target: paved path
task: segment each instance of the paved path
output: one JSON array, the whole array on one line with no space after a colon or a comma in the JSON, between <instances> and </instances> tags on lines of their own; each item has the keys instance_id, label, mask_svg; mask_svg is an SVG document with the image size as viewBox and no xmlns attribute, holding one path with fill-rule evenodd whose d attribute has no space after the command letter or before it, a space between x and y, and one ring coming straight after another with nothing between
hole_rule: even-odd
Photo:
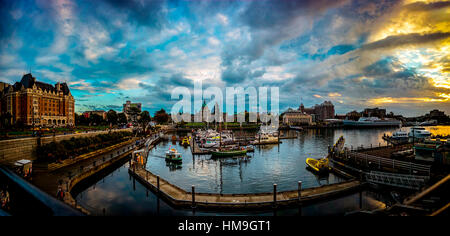
<instances>
[{"instance_id":1,"label":"paved path","mask_svg":"<svg viewBox=\"0 0 450 236\"><path fill-rule=\"evenodd\" d=\"M195 193L195 205L206 208L266 208L274 205L274 193L246 194L217 194ZM361 186L360 182L356 180L351 180L346 182L301 190L300 202L298 196L298 190L279 192L276 195L276 200L279 205L295 204L312 200L322 199L355 189ZM176 186L161 178L159 180L159 191L161 195L174 205L184 207L192 206L192 193L184 190ZM129 172L145 185L154 191L158 192L157 176L145 169L136 167L130 167Z\"/></svg>"}]
</instances>

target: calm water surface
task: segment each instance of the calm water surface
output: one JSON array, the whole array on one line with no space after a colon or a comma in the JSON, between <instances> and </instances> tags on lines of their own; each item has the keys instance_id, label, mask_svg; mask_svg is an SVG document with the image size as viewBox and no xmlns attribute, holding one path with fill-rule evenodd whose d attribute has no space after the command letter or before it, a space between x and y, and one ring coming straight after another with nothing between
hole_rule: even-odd
<instances>
[{"instance_id":1,"label":"calm water surface","mask_svg":"<svg viewBox=\"0 0 450 236\"><path fill-rule=\"evenodd\" d=\"M147 169L178 186L189 191L193 184L198 192L224 193L239 193L268 192L272 191L273 183L277 183L279 191L297 189L297 181L301 180L305 188L343 181L344 180L332 174L326 176L318 177L306 169L305 158L310 157L322 157L326 155L327 146L334 144L342 134L345 138L347 147L386 145L382 138L383 134L390 135L398 129L394 128L382 128L380 129L366 129L306 130L300 133L298 139L284 139L283 144L257 147L254 153L248 153L249 159L235 158L213 159L209 156L192 156L189 148L185 148L171 142L161 142L149 154ZM217 215L223 213L211 212L193 212L189 210L180 210L174 209L158 198L127 174L128 164L126 163L103 176L88 180L86 187L75 193L78 203L96 215L171 215ZM357 193L334 200L303 207L300 215L327 215L334 214L341 215L347 212L361 209L374 209L383 207L387 197L367 191L363 191L361 196ZM171 146L177 148L183 155L183 163L181 168L177 169L166 165L164 158L165 151ZM450 135L450 127L426 127L435 135ZM278 211L276 215L299 215L298 209ZM241 214L262 215L273 215L273 212L256 212L246 213ZM409 127L402 129L408 131Z\"/></svg>"}]
</instances>

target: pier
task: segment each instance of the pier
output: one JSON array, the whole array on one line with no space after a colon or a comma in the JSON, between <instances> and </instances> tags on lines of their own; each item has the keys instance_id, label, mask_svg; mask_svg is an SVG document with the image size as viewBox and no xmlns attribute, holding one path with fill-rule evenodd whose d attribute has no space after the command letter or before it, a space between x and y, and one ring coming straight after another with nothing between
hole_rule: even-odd
<instances>
[{"instance_id":1,"label":"pier","mask_svg":"<svg viewBox=\"0 0 450 236\"><path fill-rule=\"evenodd\" d=\"M176 207L185 208L189 208L194 207L208 209L270 209L276 207L296 206L316 201L324 200L346 193L354 191L363 186L360 181L353 179L345 182L304 189L301 188L301 182L299 182L298 189L289 191L277 192L275 183L274 188L274 192L268 193L232 194L196 193L194 185L191 192L186 191L162 178L143 168L138 165L132 165L128 172L137 180L149 189L168 201L168 203Z\"/></svg>"}]
</instances>

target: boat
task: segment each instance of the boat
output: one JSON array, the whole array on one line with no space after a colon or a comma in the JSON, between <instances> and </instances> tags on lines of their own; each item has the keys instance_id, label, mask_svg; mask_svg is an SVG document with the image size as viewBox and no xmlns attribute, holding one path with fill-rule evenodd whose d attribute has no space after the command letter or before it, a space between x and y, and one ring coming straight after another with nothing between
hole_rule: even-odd
<instances>
[{"instance_id":1,"label":"boat","mask_svg":"<svg viewBox=\"0 0 450 236\"><path fill-rule=\"evenodd\" d=\"M393 126L397 126L397 127L401 126L401 122L399 120L391 119L381 119L377 117L360 117L358 121L350 120L343 120L343 125L347 127L378 127Z\"/></svg>"},{"instance_id":2,"label":"boat","mask_svg":"<svg viewBox=\"0 0 450 236\"><path fill-rule=\"evenodd\" d=\"M408 133L405 131L399 130L401 131L397 131L393 133L392 138L395 139L407 139L408 137Z\"/></svg>"},{"instance_id":3,"label":"boat","mask_svg":"<svg viewBox=\"0 0 450 236\"><path fill-rule=\"evenodd\" d=\"M303 129L302 127L296 126L289 126L289 129L300 131L304 130Z\"/></svg>"},{"instance_id":4,"label":"boat","mask_svg":"<svg viewBox=\"0 0 450 236\"><path fill-rule=\"evenodd\" d=\"M437 120L429 120L427 121L422 122L418 125L423 126L433 126L438 124Z\"/></svg>"},{"instance_id":5,"label":"boat","mask_svg":"<svg viewBox=\"0 0 450 236\"><path fill-rule=\"evenodd\" d=\"M431 136L431 133L429 131L422 127L415 126L414 128L413 126L408 134L409 137L416 138L426 138Z\"/></svg>"},{"instance_id":6,"label":"boat","mask_svg":"<svg viewBox=\"0 0 450 236\"><path fill-rule=\"evenodd\" d=\"M326 158L317 159L311 158L307 158L306 161L307 166L313 170L319 173L323 173L327 172L332 169L331 168L329 165L329 161L328 158L324 157Z\"/></svg>"},{"instance_id":7,"label":"boat","mask_svg":"<svg viewBox=\"0 0 450 236\"><path fill-rule=\"evenodd\" d=\"M209 140L201 140L201 147L206 148L216 148L220 146L220 141L212 139L207 139Z\"/></svg>"},{"instance_id":8,"label":"boat","mask_svg":"<svg viewBox=\"0 0 450 236\"><path fill-rule=\"evenodd\" d=\"M239 156L246 155L247 151L247 149L241 148L237 149L219 149L212 151L211 152L212 156L215 157L224 157Z\"/></svg>"},{"instance_id":9,"label":"boat","mask_svg":"<svg viewBox=\"0 0 450 236\"><path fill-rule=\"evenodd\" d=\"M189 137L184 137L181 142L181 145L185 147L188 147L190 144Z\"/></svg>"},{"instance_id":10,"label":"boat","mask_svg":"<svg viewBox=\"0 0 450 236\"><path fill-rule=\"evenodd\" d=\"M256 136L255 135L255 140L250 144L257 145L276 144L280 143L278 135L278 130L275 130L277 129L266 126L260 128L260 130Z\"/></svg>"},{"instance_id":11,"label":"boat","mask_svg":"<svg viewBox=\"0 0 450 236\"><path fill-rule=\"evenodd\" d=\"M168 161L177 162L181 162L182 160L181 153L180 153L174 148L170 148L167 152L166 150L166 155L165 160Z\"/></svg>"}]
</instances>

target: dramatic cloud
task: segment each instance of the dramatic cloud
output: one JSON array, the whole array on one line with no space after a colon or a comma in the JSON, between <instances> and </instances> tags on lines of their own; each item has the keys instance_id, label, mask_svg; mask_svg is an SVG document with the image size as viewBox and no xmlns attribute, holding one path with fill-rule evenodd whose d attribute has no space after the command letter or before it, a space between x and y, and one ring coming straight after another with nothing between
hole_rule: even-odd
<instances>
[{"instance_id":1,"label":"dramatic cloud","mask_svg":"<svg viewBox=\"0 0 450 236\"><path fill-rule=\"evenodd\" d=\"M228 86L276 86L280 88L280 110L298 106L301 101L308 107L330 99L335 104L337 114L372 106L384 107L405 115L420 115L436 107L450 113L449 99L450 89L450 1L391 0L371 1L349 0L267 0L256 1L110 0L87 1L83 0L0 0L0 81L14 83L30 70L37 79L49 83L67 81L76 100L76 112L99 108L120 110L126 99L142 103L144 108L152 113L162 108L169 110L174 103L170 96L173 88L183 86L192 89L195 81L202 81L204 87L215 86L224 89Z\"/></svg>"}]
</instances>

